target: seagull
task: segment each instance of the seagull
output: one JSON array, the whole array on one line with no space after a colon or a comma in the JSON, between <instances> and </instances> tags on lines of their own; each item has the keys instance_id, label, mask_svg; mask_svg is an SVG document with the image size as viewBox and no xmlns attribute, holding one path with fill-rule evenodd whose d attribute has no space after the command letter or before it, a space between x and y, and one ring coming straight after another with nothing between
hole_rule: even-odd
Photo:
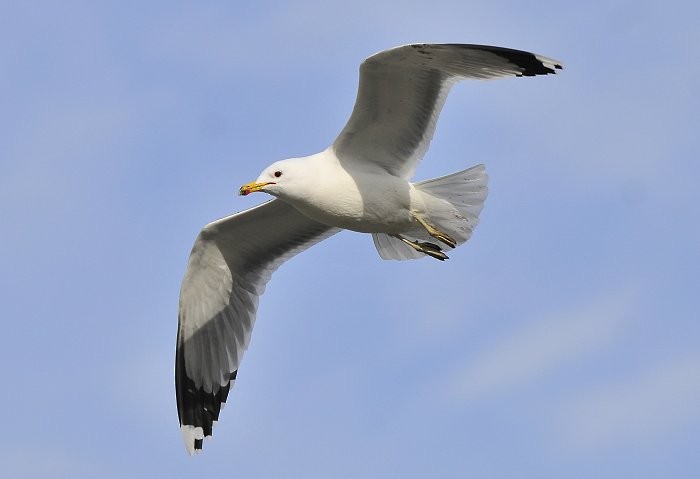
<instances>
[{"instance_id":1,"label":"seagull","mask_svg":"<svg viewBox=\"0 0 700 479\"><path fill-rule=\"evenodd\" d=\"M262 191L276 198L206 225L195 240L181 286L175 368L176 399L181 432L189 455L201 451L204 437L210 437L236 377L242 356L250 342L258 301L273 272L288 259L344 229L371 234L380 258L388 260L405 260L429 257L442 261L448 259L447 252L470 239L487 195L487 175L482 164L443 177L415 183L410 181L417 165L427 151L440 112L452 86L460 80L547 75L563 68L560 62L540 55L501 47L467 44L409 44L377 53L361 63L358 93L349 121L329 148L311 156L281 160L264 169L257 179L240 187L240 196Z\"/></svg>"}]
</instances>

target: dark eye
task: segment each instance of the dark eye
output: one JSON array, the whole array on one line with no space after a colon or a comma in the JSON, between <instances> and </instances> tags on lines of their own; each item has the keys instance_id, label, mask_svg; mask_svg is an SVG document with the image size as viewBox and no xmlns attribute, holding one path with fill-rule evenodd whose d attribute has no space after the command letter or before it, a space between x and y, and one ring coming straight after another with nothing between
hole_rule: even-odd
<instances>
[{"instance_id":1,"label":"dark eye","mask_svg":"<svg viewBox=\"0 0 700 479\"><path fill-rule=\"evenodd\" d=\"M282 172L280 171L275 171L274 174L275 177L278 178L282 176Z\"/></svg>"}]
</instances>

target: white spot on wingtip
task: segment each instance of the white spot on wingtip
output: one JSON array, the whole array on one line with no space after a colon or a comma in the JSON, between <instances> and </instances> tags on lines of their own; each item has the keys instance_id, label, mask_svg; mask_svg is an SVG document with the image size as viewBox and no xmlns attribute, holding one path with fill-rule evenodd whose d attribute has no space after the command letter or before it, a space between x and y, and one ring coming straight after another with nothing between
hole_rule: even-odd
<instances>
[{"instance_id":1,"label":"white spot on wingtip","mask_svg":"<svg viewBox=\"0 0 700 479\"><path fill-rule=\"evenodd\" d=\"M202 427L197 427L190 425L184 425L180 427L185 446L187 451L190 456L198 452L195 448L195 440L200 440L204 438L204 433Z\"/></svg>"},{"instance_id":2,"label":"white spot on wingtip","mask_svg":"<svg viewBox=\"0 0 700 479\"><path fill-rule=\"evenodd\" d=\"M535 55L536 59L542 63L542 65L554 71L552 72L557 74L556 70L563 70L563 64L556 60L539 55Z\"/></svg>"}]
</instances>

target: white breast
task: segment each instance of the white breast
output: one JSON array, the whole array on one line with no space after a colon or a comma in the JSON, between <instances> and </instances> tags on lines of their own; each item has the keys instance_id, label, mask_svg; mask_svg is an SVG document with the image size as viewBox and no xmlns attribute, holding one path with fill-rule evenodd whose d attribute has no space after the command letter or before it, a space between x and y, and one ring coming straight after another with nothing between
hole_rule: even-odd
<instances>
[{"instance_id":1,"label":"white breast","mask_svg":"<svg viewBox=\"0 0 700 479\"><path fill-rule=\"evenodd\" d=\"M303 198L295 198L290 201L298 210L311 218L324 224L360 232L398 233L406 230L412 220L410 214L413 185L405 180L383 172L349 171L336 161L331 161L326 157L317 162L314 185L306 193Z\"/></svg>"}]
</instances>

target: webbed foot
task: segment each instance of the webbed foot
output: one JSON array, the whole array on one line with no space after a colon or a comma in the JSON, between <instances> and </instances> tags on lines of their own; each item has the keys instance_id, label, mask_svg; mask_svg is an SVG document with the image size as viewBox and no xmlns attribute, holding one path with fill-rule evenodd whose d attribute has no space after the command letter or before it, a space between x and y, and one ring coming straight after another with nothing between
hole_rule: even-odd
<instances>
[{"instance_id":1,"label":"webbed foot","mask_svg":"<svg viewBox=\"0 0 700 479\"><path fill-rule=\"evenodd\" d=\"M451 248L455 248L457 246L457 242L452 237L445 233L439 230L428 223L420 217L416 215L412 215L425 229L431 236L437 239Z\"/></svg>"},{"instance_id":2,"label":"webbed foot","mask_svg":"<svg viewBox=\"0 0 700 479\"><path fill-rule=\"evenodd\" d=\"M399 239L406 244L410 246L417 251L425 254L441 261L443 261L450 258L442 251L442 249L440 246L433 243L417 241L412 241L400 235L392 235Z\"/></svg>"}]
</instances>

